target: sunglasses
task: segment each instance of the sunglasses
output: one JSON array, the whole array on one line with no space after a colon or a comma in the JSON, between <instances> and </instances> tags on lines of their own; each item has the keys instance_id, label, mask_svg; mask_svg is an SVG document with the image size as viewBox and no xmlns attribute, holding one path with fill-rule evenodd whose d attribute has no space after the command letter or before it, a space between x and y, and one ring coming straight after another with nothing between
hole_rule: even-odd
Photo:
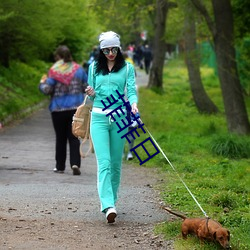
<instances>
[{"instance_id":1,"label":"sunglasses","mask_svg":"<svg viewBox=\"0 0 250 250\"><path fill-rule=\"evenodd\" d=\"M106 48L102 49L103 54L105 55L109 55L109 54L111 50L112 54L117 54L118 50L118 47L114 47L110 49Z\"/></svg>"}]
</instances>

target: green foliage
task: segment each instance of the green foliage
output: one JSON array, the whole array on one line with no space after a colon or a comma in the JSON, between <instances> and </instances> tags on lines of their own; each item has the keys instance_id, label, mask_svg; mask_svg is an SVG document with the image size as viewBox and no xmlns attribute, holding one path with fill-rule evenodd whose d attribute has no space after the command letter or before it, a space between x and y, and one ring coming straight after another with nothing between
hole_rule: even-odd
<instances>
[{"instance_id":1,"label":"green foliage","mask_svg":"<svg viewBox=\"0 0 250 250\"><path fill-rule=\"evenodd\" d=\"M20 113L24 110L34 106L34 105L39 103L46 98L39 92L38 88L38 84L41 77L44 72L47 72L49 65L46 64L40 61L34 61L31 66L18 62L12 62L8 71L5 67L0 67L0 121L2 122L11 115L19 117Z\"/></svg>"},{"instance_id":2,"label":"green foliage","mask_svg":"<svg viewBox=\"0 0 250 250\"><path fill-rule=\"evenodd\" d=\"M0 9L3 16L0 20L0 64L7 66L12 59L18 59L24 62L28 62L39 59L47 60L51 59L52 53L59 44L66 44L71 50L75 60L82 61L84 56L87 56L92 47L96 42L95 16L92 10L87 8L89 1L84 0L76 1L65 1L61 0L53 1L36 0L34 9L34 1L30 0L23 1L7 0L0 1Z\"/></svg>"},{"instance_id":3,"label":"green foliage","mask_svg":"<svg viewBox=\"0 0 250 250\"><path fill-rule=\"evenodd\" d=\"M192 5L191 1L181 0L177 0L179 1L172 1L170 2L175 2L177 4L177 8L170 8L168 12L167 22L166 26L165 39L167 43L176 44L183 40L185 32L185 17L190 16L195 19L196 27L196 32L197 40L200 41L211 39L211 35L205 22L204 23L204 18L195 9ZM203 1L203 2L210 13L212 12L212 8L211 3L210 1Z\"/></svg>"},{"instance_id":4,"label":"green foliage","mask_svg":"<svg viewBox=\"0 0 250 250\"><path fill-rule=\"evenodd\" d=\"M98 23L102 24L105 30L113 30L121 35L121 39L123 48L128 44L132 42L138 43L143 42L140 37L140 33L145 30L148 32L149 40L151 40L154 35L153 29L153 25L155 12L155 1L151 0L144 0L138 1L128 0L118 1L114 0L110 1L102 0L95 0L91 2L93 7L94 5L94 10L97 15Z\"/></svg>"},{"instance_id":5,"label":"green foliage","mask_svg":"<svg viewBox=\"0 0 250 250\"><path fill-rule=\"evenodd\" d=\"M232 6L234 18L235 28L235 33L237 38L243 38L248 35L249 35L250 17L250 13L247 11L246 10L250 8L250 2L247 0L232 0Z\"/></svg>"},{"instance_id":6,"label":"green foliage","mask_svg":"<svg viewBox=\"0 0 250 250\"><path fill-rule=\"evenodd\" d=\"M182 5L179 1L179 4L177 8L171 8L168 12L168 14L166 26L165 39L168 43L173 44L175 44L183 38L184 26L184 15Z\"/></svg>"},{"instance_id":7,"label":"green foliage","mask_svg":"<svg viewBox=\"0 0 250 250\"><path fill-rule=\"evenodd\" d=\"M246 233L249 229L249 182L250 158L244 155L249 152L249 136L228 135L223 110L223 106L221 93L218 80L212 69L205 67L201 68L202 78L207 92L222 112L215 115L202 115L196 110L189 87L187 73L183 61L179 60L168 61L164 71L164 93L159 94L154 91L144 88L139 88L139 108L142 120L165 154L167 159L160 153L142 165L148 167L158 167L161 172L163 183L158 184L157 189L161 191L161 196L165 204L186 214L190 217L201 217L202 213L199 208L186 189L180 179L184 181L208 215L221 223L230 230L232 249L243 250L250 248ZM190 235L191 242L174 238L180 235L178 228L180 220L161 224L156 229L158 233L162 232L167 239L175 239L175 249L201 249L199 241ZM226 140L230 139L234 142L223 147L237 149L236 153L230 153L230 156L214 155L211 149L212 144L222 138ZM145 140L150 135L142 133L135 141L135 145ZM206 243L203 249L217 249L216 245L212 243ZM135 158L132 162L138 165L139 159ZM237 154L237 158L230 157ZM139 157L142 152L138 150ZM248 104L248 112L250 107Z\"/></svg>"},{"instance_id":8,"label":"green foliage","mask_svg":"<svg viewBox=\"0 0 250 250\"><path fill-rule=\"evenodd\" d=\"M238 44L237 51L237 57L238 67L240 78L241 84L243 87L245 92L249 97L250 95L250 81L249 83L250 74L250 35L249 35L243 39L239 40L237 46Z\"/></svg>"},{"instance_id":9,"label":"green foliage","mask_svg":"<svg viewBox=\"0 0 250 250\"><path fill-rule=\"evenodd\" d=\"M237 207L236 200L234 196L228 192L220 192L219 194L215 194L211 199L210 204L214 206L221 207L222 209L225 208L233 209Z\"/></svg>"}]
</instances>

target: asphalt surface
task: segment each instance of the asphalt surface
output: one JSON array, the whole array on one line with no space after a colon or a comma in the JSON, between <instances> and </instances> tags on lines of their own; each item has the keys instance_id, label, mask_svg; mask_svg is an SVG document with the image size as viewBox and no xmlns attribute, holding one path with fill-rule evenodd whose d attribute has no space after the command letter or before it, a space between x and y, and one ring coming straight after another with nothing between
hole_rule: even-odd
<instances>
[{"instance_id":1,"label":"asphalt surface","mask_svg":"<svg viewBox=\"0 0 250 250\"><path fill-rule=\"evenodd\" d=\"M55 139L49 112L44 108L12 127L6 129L0 133L0 185L1 209L7 211L17 205L22 208L19 212L26 216L36 216L35 209L46 209L54 203L60 204L59 210L51 216L64 217L69 217L76 220L84 217L85 220L103 219L103 215L99 211L99 200L97 195L96 180L96 162L94 154L90 154L87 158L83 159L81 168L82 176L73 176L68 162L65 173L63 174L57 174L52 171L55 165L54 156ZM152 192L150 187L154 183L149 179L145 178L145 174L150 174L147 169L141 168L137 168L124 164L123 171L123 180L120 192L121 201L118 206L121 211L125 211L130 207L135 207L139 211L129 216L121 215L121 218L128 220L135 220L143 222L156 221L163 219L162 214L153 213L154 205L150 200L146 203L148 192ZM73 203L72 210L77 207L78 213L62 214L65 210L62 206L68 206L69 203ZM30 204L31 199L33 201L28 210L25 204Z\"/></svg>"}]
</instances>

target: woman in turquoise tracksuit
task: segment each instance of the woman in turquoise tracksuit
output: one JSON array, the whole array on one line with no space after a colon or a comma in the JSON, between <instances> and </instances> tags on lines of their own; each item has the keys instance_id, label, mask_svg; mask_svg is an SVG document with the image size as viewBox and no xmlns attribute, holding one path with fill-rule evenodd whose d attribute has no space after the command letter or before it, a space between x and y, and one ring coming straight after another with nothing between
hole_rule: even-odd
<instances>
[{"instance_id":1,"label":"woman in turquoise tracksuit","mask_svg":"<svg viewBox=\"0 0 250 250\"><path fill-rule=\"evenodd\" d=\"M120 117L116 113L113 120L110 116L106 116L107 113L124 104L122 99L119 99L117 92L122 95L125 91L128 99L131 106L131 110L134 114L138 112L137 103L137 96L135 84L135 71L133 65L125 62L120 49L120 44L119 35L111 31L102 33L99 37L100 47L100 51L98 59L89 66L88 82L89 86L87 87L86 92L94 102L91 117L91 126L90 130L96 156L98 169L97 178L97 184L98 192L101 204L101 211L105 213L108 223L113 223L117 215L115 205L117 201L117 195L120 183L122 158L124 145L126 139L121 139L121 136L127 133L128 129L123 130L122 132L118 133L119 128L116 122L126 118L126 109L123 105L122 108L125 112L119 111ZM107 97L110 100L111 93L118 101L108 108L108 110L101 110L105 108L103 102L108 105Z\"/></svg>"}]
</instances>

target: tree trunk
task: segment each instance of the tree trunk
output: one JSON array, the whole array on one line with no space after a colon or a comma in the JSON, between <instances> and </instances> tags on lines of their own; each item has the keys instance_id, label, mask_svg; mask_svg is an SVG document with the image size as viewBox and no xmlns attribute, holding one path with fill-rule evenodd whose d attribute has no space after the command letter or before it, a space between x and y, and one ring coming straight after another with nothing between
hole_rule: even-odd
<instances>
[{"instance_id":1,"label":"tree trunk","mask_svg":"<svg viewBox=\"0 0 250 250\"><path fill-rule=\"evenodd\" d=\"M153 59L152 66L150 71L148 87L150 88L152 87L156 87L162 89L163 87L163 79L162 81L163 73L163 69L165 57L166 49L166 44L164 40L165 29L166 25L166 20L168 9L168 1L166 0L157 0L156 12L155 23L155 34L153 46Z\"/></svg>"},{"instance_id":2,"label":"tree trunk","mask_svg":"<svg viewBox=\"0 0 250 250\"><path fill-rule=\"evenodd\" d=\"M213 21L203 3L199 0L191 0L194 5L204 17L211 32L212 33L218 68L218 73L221 87L227 122L228 130L231 132L239 134L250 134L250 125L244 99L243 91L240 84L237 68L234 44L233 19L232 8L229 0L212 0L215 24Z\"/></svg>"},{"instance_id":3,"label":"tree trunk","mask_svg":"<svg viewBox=\"0 0 250 250\"><path fill-rule=\"evenodd\" d=\"M191 10L186 12L185 25L185 49L186 61L188 72L190 85L193 98L197 108L200 113L206 113L210 114L219 112L216 106L211 100L207 94L202 83L200 72L200 58L196 46L196 32L195 21L194 17L189 14L193 11L192 6L187 6L187 10Z\"/></svg>"},{"instance_id":4,"label":"tree trunk","mask_svg":"<svg viewBox=\"0 0 250 250\"><path fill-rule=\"evenodd\" d=\"M212 0L213 8L215 19L215 26L216 32L214 36L214 42L217 61L218 67L218 73L221 85L222 92L226 116L227 120L228 128L230 132L234 132L238 134L246 134L250 133L250 126L249 122L242 89L240 83L237 68L235 50L234 46L233 27L233 20L232 9L230 4L230 0Z\"/></svg>"}]
</instances>

